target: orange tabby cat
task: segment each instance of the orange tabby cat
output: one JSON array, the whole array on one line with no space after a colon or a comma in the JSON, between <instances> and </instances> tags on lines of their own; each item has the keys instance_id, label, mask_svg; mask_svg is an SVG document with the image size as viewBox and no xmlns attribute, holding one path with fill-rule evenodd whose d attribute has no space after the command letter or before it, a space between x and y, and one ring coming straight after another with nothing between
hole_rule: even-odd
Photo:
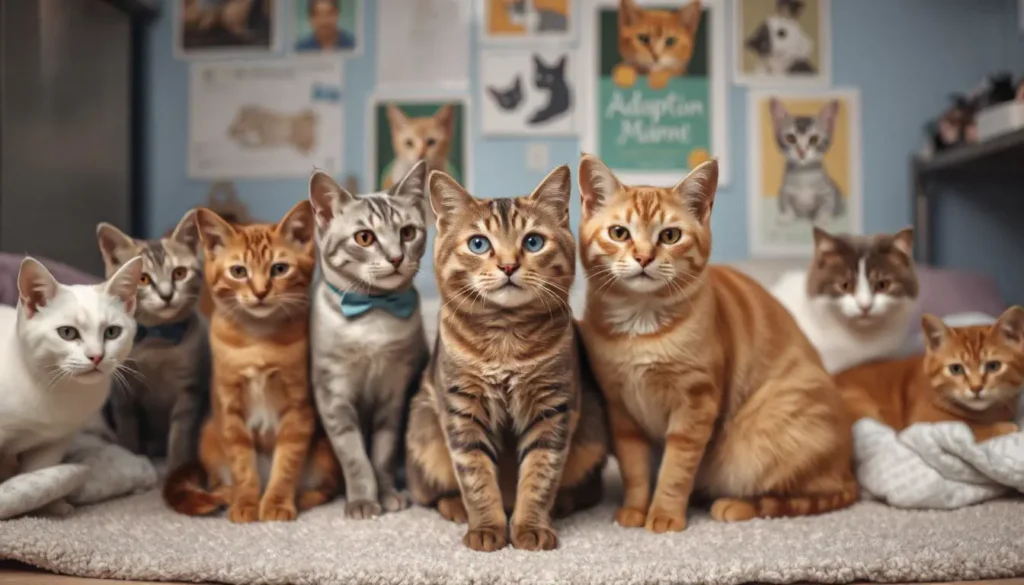
<instances>
[{"instance_id":1,"label":"orange tabby cat","mask_svg":"<svg viewBox=\"0 0 1024 585\"><path fill-rule=\"evenodd\" d=\"M431 116L409 118L396 104L389 103L386 110L389 123L395 158L383 179L382 189L386 190L404 177L419 160L426 160L428 165L427 171L440 170L452 176L458 181L462 180L460 169L453 169L449 160L451 144L454 131L455 113L451 105L443 105Z\"/></svg>"},{"instance_id":2,"label":"orange tabby cat","mask_svg":"<svg viewBox=\"0 0 1024 585\"><path fill-rule=\"evenodd\" d=\"M686 509L693 491L714 498L711 516L724 521L818 513L849 506L859 493L852 471L852 430L839 396L818 355L785 308L752 279L732 269L707 265L711 250L710 218L718 179L718 161L704 162L673 188L623 185L598 158L585 154L579 169L582 215L579 241L583 265L588 275L587 304L581 332L598 382L607 399L613 443L626 491L615 521L624 526L644 526L652 532L680 531L686 527ZM653 497L651 493L651 456L653 443L664 444L665 450Z\"/></svg>"},{"instance_id":3,"label":"orange tabby cat","mask_svg":"<svg viewBox=\"0 0 1024 585\"><path fill-rule=\"evenodd\" d=\"M315 269L312 208L307 200L296 205L276 226L263 224L233 226L209 209L197 209L196 220L205 253L205 279L216 305L210 321L210 342L213 360L211 385L212 413L202 429L200 449L201 470L193 464L182 467L170 476L164 490L165 500L178 512L194 515L209 514L227 503L229 520L236 522L291 520L297 516L296 495L299 490L298 509L306 509L329 501L339 489L340 467L326 438L317 429L317 420L308 384L308 291ZM211 491L199 487L204 471ZM261 497L261 485L267 485Z\"/></svg>"},{"instance_id":4,"label":"orange tabby cat","mask_svg":"<svg viewBox=\"0 0 1024 585\"><path fill-rule=\"evenodd\" d=\"M923 315L922 326L927 343L925 354L904 359L877 362L859 366L837 374L835 378L853 418L871 417L899 431L917 422L960 421L969 425L978 441L1018 431L1017 425L1012 422L1016 416L1020 390L1024 382L1024 307L1010 307L992 326L947 327L937 316Z\"/></svg>"},{"instance_id":5,"label":"orange tabby cat","mask_svg":"<svg viewBox=\"0 0 1024 585\"><path fill-rule=\"evenodd\" d=\"M646 74L649 87L656 90L665 88L672 77L684 75L692 58L695 38L702 15L701 0L694 0L675 11L647 9L638 8L635 0L620 0L618 15L619 52L623 62L613 67L612 80L620 87L628 88L634 85L638 75Z\"/></svg>"}]
</instances>

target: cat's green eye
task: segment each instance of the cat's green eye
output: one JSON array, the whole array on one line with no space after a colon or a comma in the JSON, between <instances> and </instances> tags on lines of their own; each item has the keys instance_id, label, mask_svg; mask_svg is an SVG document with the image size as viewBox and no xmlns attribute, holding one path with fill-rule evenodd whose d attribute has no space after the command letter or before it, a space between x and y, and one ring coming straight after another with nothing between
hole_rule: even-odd
<instances>
[{"instance_id":1,"label":"cat's green eye","mask_svg":"<svg viewBox=\"0 0 1024 585\"><path fill-rule=\"evenodd\" d=\"M964 368L962 364L958 363L954 363L947 366L948 370L951 375L958 376L962 375L964 372Z\"/></svg>"},{"instance_id":2,"label":"cat's green eye","mask_svg":"<svg viewBox=\"0 0 1024 585\"><path fill-rule=\"evenodd\" d=\"M289 269L289 265L286 263L273 263L270 269L270 273L271 277L278 277L282 276L287 273Z\"/></svg>"},{"instance_id":3,"label":"cat's green eye","mask_svg":"<svg viewBox=\"0 0 1024 585\"><path fill-rule=\"evenodd\" d=\"M232 277L238 279L242 279L247 277L247 270L244 266L235 264L237 265L233 265L229 268L229 272Z\"/></svg>"},{"instance_id":4,"label":"cat's green eye","mask_svg":"<svg viewBox=\"0 0 1024 585\"><path fill-rule=\"evenodd\" d=\"M666 48L671 47L675 45L678 39L674 36L670 36L666 38L665 37L664 44Z\"/></svg>"},{"instance_id":5,"label":"cat's green eye","mask_svg":"<svg viewBox=\"0 0 1024 585\"><path fill-rule=\"evenodd\" d=\"M67 341L72 341L80 338L79 332L76 328L68 326L57 327L57 332L59 336L63 339Z\"/></svg>"},{"instance_id":6,"label":"cat's green eye","mask_svg":"<svg viewBox=\"0 0 1024 585\"><path fill-rule=\"evenodd\" d=\"M114 325L112 326L108 326L104 331L104 340L112 340L117 338L121 335L123 328L119 326Z\"/></svg>"},{"instance_id":7,"label":"cat's green eye","mask_svg":"<svg viewBox=\"0 0 1024 585\"><path fill-rule=\"evenodd\" d=\"M357 244L363 247L367 247L373 244L376 240L375 234L370 230L360 230L354 234L354 239Z\"/></svg>"},{"instance_id":8,"label":"cat's green eye","mask_svg":"<svg viewBox=\"0 0 1024 585\"><path fill-rule=\"evenodd\" d=\"M630 234L628 229L622 226L615 225L609 228L608 232L609 236L613 241L620 242L628 241L630 238Z\"/></svg>"},{"instance_id":9,"label":"cat's green eye","mask_svg":"<svg viewBox=\"0 0 1024 585\"><path fill-rule=\"evenodd\" d=\"M650 37L648 34L645 33L637 35L637 39L642 43L646 45L650 44Z\"/></svg>"},{"instance_id":10,"label":"cat's green eye","mask_svg":"<svg viewBox=\"0 0 1024 585\"><path fill-rule=\"evenodd\" d=\"M1002 367L1002 363L998 361L989 361L985 363L985 373L994 373L999 371Z\"/></svg>"},{"instance_id":11,"label":"cat's green eye","mask_svg":"<svg viewBox=\"0 0 1024 585\"><path fill-rule=\"evenodd\" d=\"M175 281L180 281L187 277L188 269L184 267L176 267L172 272L172 279Z\"/></svg>"},{"instance_id":12,"label":"cat's green eye","mask_svg":"<svg viewBox=\"0 0 1024 585\"><path fill-rule=\"evenodd\" d=\"M402 240L407 242L415 239L417 232L416 228L413 226L403 226L400 231L400 236Z\"/></svg>"},{"instance_id":13,"label":"cat's green eye","mask_svg":"<svg viewBox=\"0 0 1024 585\"><path fill-rule=\"evenodd\" d=\"M485 236L475 235L468 239L467 246L472 253L482 255L491 249L491 243Z\"/></svg>"},{"instance_id":14,"label":"cat's green eye","mask_svg":"<svg viewBox=\"0 0 1024 585\"><path fill-rule=\"evenodd\" d=\"M663 244L669 245L677 243L681 238L682 232L679 228L671 227L672 228L667 228L661 231L659 235L659 242Z\"/></svg>"}]
</instances>

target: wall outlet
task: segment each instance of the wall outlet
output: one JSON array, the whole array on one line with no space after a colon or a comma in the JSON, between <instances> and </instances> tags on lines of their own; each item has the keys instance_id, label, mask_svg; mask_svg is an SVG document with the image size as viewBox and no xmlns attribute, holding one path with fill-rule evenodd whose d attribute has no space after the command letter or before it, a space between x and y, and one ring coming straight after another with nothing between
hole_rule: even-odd
<instances>
[{"instance_id":1,"label":"wall outlet","mask_svg":"<svg viewBox=\"0 0 1024 585\"><path fill-rule=\"evenodd\" d=\"M545 172L549 170L549 146L545 143L531 143L527 145L526 156L526 165L528 170L534 172Z\"/></svg>"}]
</instances>

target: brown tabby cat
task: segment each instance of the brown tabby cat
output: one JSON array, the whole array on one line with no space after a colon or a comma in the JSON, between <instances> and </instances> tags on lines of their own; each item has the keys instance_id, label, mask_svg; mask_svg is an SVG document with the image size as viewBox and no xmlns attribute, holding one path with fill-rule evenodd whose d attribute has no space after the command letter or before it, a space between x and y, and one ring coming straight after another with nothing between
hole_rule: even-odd
<instances>
[{"instance_id":1,"label":"brown tabby cat","mask_svg":"<svg viewBox=\"0 0 1024 585\"><path fill-rule=\"evenodd\" d=\"M308 200L297 204L277 225L233 226L205 207L197 210L196 221L205 252L205 278L216 304L210 323L210 344L214 363L211 383L212 413L204 425L200 441L200 465L185 465L170 476L164 490L165 501L178 512L193 515L209 514L227 503L229 521L242 522L295 519L297 492L299 509L307 509L330 500L339 491L340 469L330 446L318 428L308 382L308 289L314 273L313 215ZM199 486L205 472L210 492ZM267 485L261 497L261 485Z\"/></svg>"},{"instance_id":2,"label":"brown tabby cat","mask_svg":"<svg viewBox=\"0 0 1024 585\"><path fill-rule=\"evenodd\" d=\"M634 0L620 0L618 15L619 52L623 62L613 67L612 79L619 87L628 88L635 84L638 75L646 75L649 87L656 90L665 88L672 77L681 76L685 74L693 54L695 39L702 15L701 0L694 0L675 11L646 9L641 9Z\"/></svg>"},{"instance_id":3,"label":"brown tabby cat","mask_svg":"<svg viewBox=\"0 0 1024 585\"><path fill-rule=\"evenodd\" d=\"M993 325L950 328L938 317L925 314L921 320L926 342L926 354L903 359L870 363L839 373L835 378L853 418L871 417L899 430L918 422L962 421L971 428L978 442L1020 430L1013 421L1016 417L1020 390L1024 382L1024 308L1016 305L1006 310Z\"/></svg>"},{"instance_id":4,"label":"brown tabby cat","mask_svg":"<svg viewBox=\"0 0 1024 585\"><path fill-rule=\"evenodd\" d=\"M564 514L597 503L601 495L601 473L607 454L606 424L598 393L581 375L580 355L567 298L575 274L575 244L569 225L570 171L564 165L551 173L528 198L478 200L446 174L434 170L427 180L439 230L434 244L436 274L443 303L435 352L412 406L407 435L407 470L412 498L421 505L436 505L444 518L470 524L463 544L478 551L494 551L509 543L507 510L511 509L511 543L519 549L548 550L558 546L550 514Z\"/></svg>"},{"instance_id":5,"label":"brown tabby cat","mask_svg":"<svg viewBox=\"0 0 1024 585\"><path fill-rule=\"evenodd\" d=\"M395 159L391 164L383 181L382 190L386 190L403 178L419 160L427 160L428 171L439 170L458 177L451 167L449 159L451 144L454 131L455 116L451 105L443 105L431 116L409 118L396 104L389 103L386 110L389 123Z\"/></svg>"},{"instance_id":6,"label":"brown tabby cat","mask_svg":"<svg viewBox=\"0 0 1024 585\"><path fill-rule=\"evenodd\" d=\"M715 519L728 521L810 514L848 506L858 497L852 470L851 428L838 395L817 354L787 311L753 280L729 268L708 266L711 247L710 219L718 178L717 160L701 164L673 188L623 185L598 158L585 154L580 167L582 214L580 233L582 260L588 275L587 308L581 331L598 381L607 399L614 447L625 485L625 500L615 519L623 526L644 526L655 533L685 529L687 504L693 491L715 498L710 512ZM651 443L665 443L665 452L651 502Z\"/></svg>"}]
</instances>

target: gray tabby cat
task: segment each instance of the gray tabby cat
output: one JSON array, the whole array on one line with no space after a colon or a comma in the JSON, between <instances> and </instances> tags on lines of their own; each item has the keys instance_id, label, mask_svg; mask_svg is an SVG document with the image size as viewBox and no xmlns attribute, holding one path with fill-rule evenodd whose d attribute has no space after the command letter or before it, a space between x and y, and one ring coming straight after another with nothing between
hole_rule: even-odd
<instances>
[{"instance_id":1,"label":"gray tabby cat","mask_svg":"<svg viewBox=\"0 0 1024 585\"><path fill-rule=\"evenodd\" d=\"M418 297L412 282L427 244L424 188L427 165L421 160L388 191L353 196L322 171L314 172L310 184L310 201L314 206L321 274L313 295L311 335L312 380L318 411L343 471L346 487L346 516L353 518L367 518L406 507L409 503L395 488L395 458L400 449L407 390L416 386L428 355Z\"/></svg>"},{"instance_id":2,"label":"gray tabby cat","mask_svg":"<svg viewBox=\"0 0 1024 585\"><path fill-rule=\"evenodd\" d=\"M815 117L805 116L792 116L776 98L770 100L770 109L777 146L787 161L778 200L781 222L790 222L796 218L804 219L817 223L841 216L845 213L844 199L839 187L829 175L824 165L824 158L830 147L839 105L837 100L830 100Z\"/></svg>"},{"instance_id":3,"label":"gray tabby cat","mask_svg":"<svg viewBox=\"0 0 1024 585\"><path fill-rule=\"evenodd\" d=\"M169 237L156 240L135 240L110 224L102 223L97 226L97 237L108 277L127 261L138 254L144 261L137 292L138 304L135 315L138 325L129 366L137 372L126 376L130 386L126 391L113 391L109 405L118 443L131 451L153 457L166 456L168 471L197 457L198 430L208 397L209 369L209 352L206 324L196 310L203 278L197 249L198 239L193 211L188 211Z\"/></svg>"}]
</instances>

